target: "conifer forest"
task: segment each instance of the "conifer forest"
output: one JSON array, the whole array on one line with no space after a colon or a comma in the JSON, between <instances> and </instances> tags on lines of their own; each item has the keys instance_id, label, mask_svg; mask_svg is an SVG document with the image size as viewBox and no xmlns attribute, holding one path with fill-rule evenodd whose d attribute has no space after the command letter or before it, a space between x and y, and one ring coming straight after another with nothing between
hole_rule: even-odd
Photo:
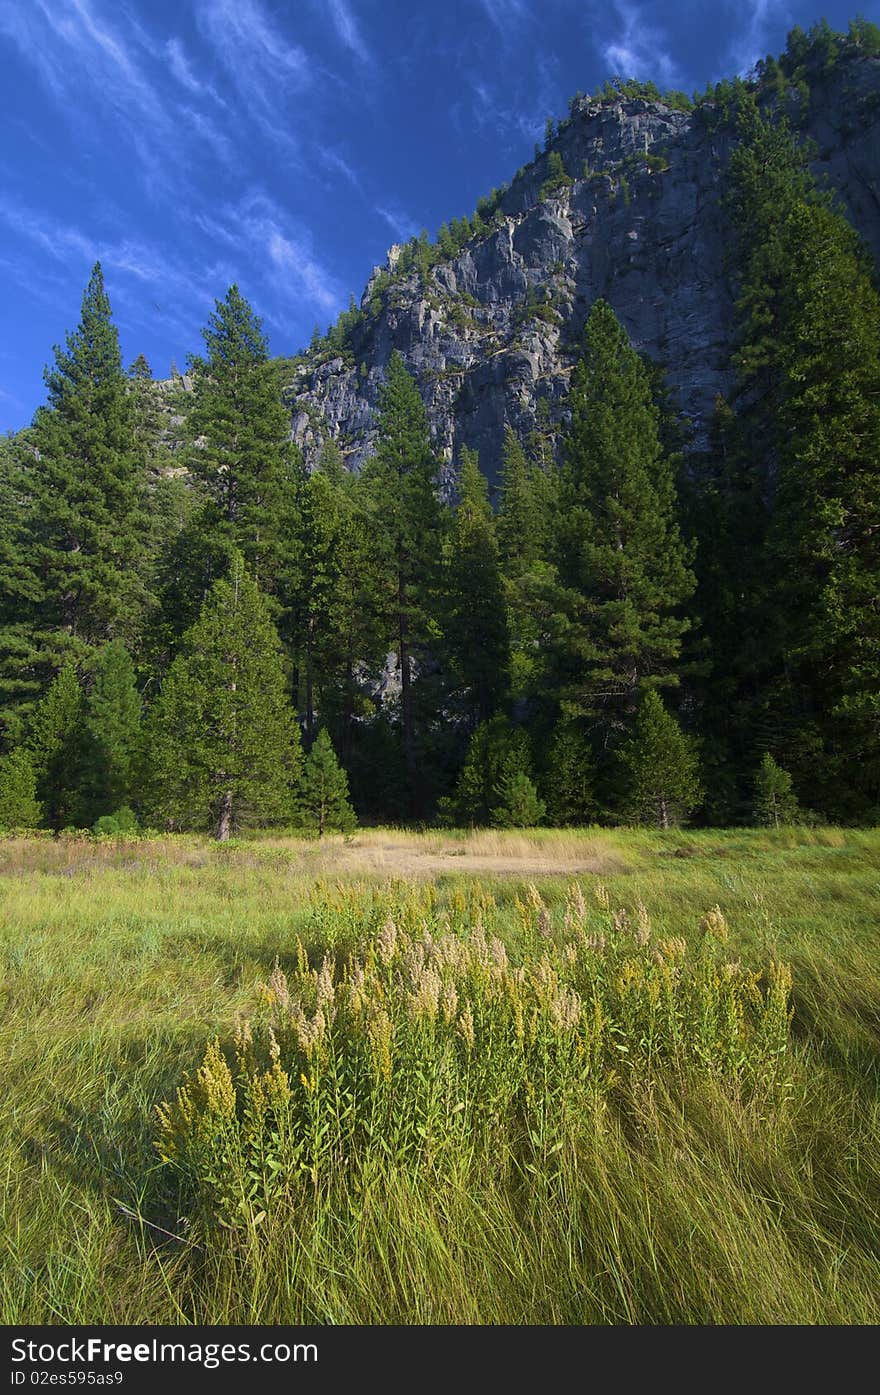
<instances>
[{"instance_id":1,"label":"conifer forest","mask_svg":"<svg viewBox=\"0 0 880 1395\"><path fill-rule=\"evenodd\" d=\"M296 355L272 355L263 319L238 284L219 285L190 359L160 378L143 354L124 362L105 262L95 261L63 343L46 349L45 394L29 425L0 438L0 936L9 1108L0 1120L0 1314L5 1323L412 1325L876 1324L880 1317L880 965L877 912L880 822L880 176L845 182L880 130L880 28L860 18L839 34L824 22L791 31L784 53L692 96L627 77L575 98L526 166L467 215L394 245L362 295ZM682 251L668 232L694 178L705 180ZM646 297L641 280L659 245L672 270ZM669 288L684 265L696 289L669 319ZM832 131L822 93L853 96Z\"/></svg>"},{"instance_id":2,"label":"conifer forest","mask_svg":"<svg viewBox=\"0 0 880 1395\"><path fill-rule=\"evenodd\" d=\"M705 448L689 449L660 367L638 355L607 301L592 304L577 348L564 415L554 438L524 440L504 429L501 474L491 495L478 458L464 446L444 487L419 386L395 351L386 364L374 451L357 474L346 468L344 444L328 435L310 471L292 442L280 363L270 358L259 318L235 285L220 295L186 374L156 383L143 356L125 367L99 263L84 290L81 317L45 372L47 396L29 428L2 440L0 571L0 823L7 827L89 827L115 817L162 829L214 829L222 839L240 826L310 822L311 753L334 774L331 820L512 826L618 823L729 825L766 819L768 779L789 781L774 817L871 824L880 810L880 299L875 265L833 199L811 178L804 150L784 113L739 79L712 109L735 137L726 177L736 321L731 397L717 400ZM413 246L425 278L448 238Z\"/></svg>"}]
</instances>

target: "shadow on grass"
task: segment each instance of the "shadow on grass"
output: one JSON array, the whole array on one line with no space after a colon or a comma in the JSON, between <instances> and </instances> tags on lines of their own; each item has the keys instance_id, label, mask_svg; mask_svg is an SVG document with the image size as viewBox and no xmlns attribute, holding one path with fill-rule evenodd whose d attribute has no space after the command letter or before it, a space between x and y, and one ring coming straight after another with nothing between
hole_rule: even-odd
<instances>
[{"instance_id":1,"label":"shadow on grass","mask_svg":"<svg viewBox=\"0 0 880 1395\"><path fill-rule=\"evenodd\" d=\"M136 1232L144 1252L177 1253L194 1249L186 1235L188 1202L156 1150L157 1125L156 1106L172 1098L188 1072L193 1072L201 1063L207 1042L216 1032L196 1023L189 1029L127 1037L115 1043L105 1067L103 1099L87 1108L75 1093L57 1093L40 1121L40 1132L22 1140L25 1157L42 1170L48 1165L58 1178L67 1182L87 1207L90 1198L107 1205L123 1231Z\"/></svg>"},{"instance_id":2,"label":"shadow on grass","mask_svg":"<svg viewBox=\"0 0 880 1395\"><path fill-rule=\"evenodd\" d=\"M858 1091L866 1100L875 1101L880 1090L880 1000L854 976L828 983L823 977L819 966L795 958L792 963L793 971L792 1003L794 1010L791 1030L794 1040L804 1043L852 1089Z\"/></svg>"}]
</instances>

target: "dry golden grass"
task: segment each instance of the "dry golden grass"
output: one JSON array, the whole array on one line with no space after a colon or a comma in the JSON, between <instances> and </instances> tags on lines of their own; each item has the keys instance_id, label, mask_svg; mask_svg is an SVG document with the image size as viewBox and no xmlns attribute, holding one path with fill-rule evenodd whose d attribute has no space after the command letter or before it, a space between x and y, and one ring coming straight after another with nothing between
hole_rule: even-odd
<instances>
[{"instance_id":1,"label":"dry golden grass","mask_svg":"<svg viewBox=\"0 0 880 1395\"><path fill-rule=\"evenodd\" d=\"M229 865L241 868L286 865L292 873L318 878L356 876L419 879L450 873L537 878L570 875L611 876L628 873L633 867L607 832L537 830L486 830L417 832L387 828L359 830L355 835L332 834L320 840L294 834L238 840L224 846L199 836L93 840L87 836L56 839L40 837L9 838L0 842L0 875L33 874L86 876L115 869L184 868Z\"/></svg>"},{"instance_id":2,"label":"dry golden grass","mask_svg":"<svg viewBox=\"0 0 880 1395\"><path fill-rule=\"evenodd\" d=\"M517 831L481 830L415 833L406 830L365 829L352 836L332 835L319 842L303 842L293 839L270 839L265 845L288 853L301 869L320 875L354 873L394 877L417 878L452 872L485 875L513 875L521 878L576 874L615 875L630 870L626 860L610 845L607 833L600 838L578 831L527 830Z\"/></svg>"}]
</instances>

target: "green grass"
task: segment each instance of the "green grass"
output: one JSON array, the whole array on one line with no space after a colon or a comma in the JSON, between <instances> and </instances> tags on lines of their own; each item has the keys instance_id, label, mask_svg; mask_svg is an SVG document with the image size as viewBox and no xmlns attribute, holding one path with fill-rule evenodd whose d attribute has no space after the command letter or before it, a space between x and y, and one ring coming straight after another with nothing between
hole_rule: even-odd
<instances>
[{"instance_id":1,"label":"green grass","mask_svg":"<svg viewBox=\"0 0 880 1395\"><path fill-rule=\"evenodd\" d=\"M320 844L273 838L221 848L196 839L113 842L22 840L0 843L0 923L3 1089L0 1105L0 1321L10 1323L528 1323L876 1323L880 1317L880 941L880 833L831 829L658 833L607 831L414 835L382 829ZM575 881L583 888L591 934L608 916L592 894L601 881L614 907L649 908L653 940L682 935L698 957L701 916L718 902L731 930L722 955L758 970L777 958L792 966L794 1015L784 1065L771 1089L755 1090L722 1070L694 1070L686 1061L619 1072L580 1099L579 1068L560 1065L529 1101L523 1077L506 1116L498 1104L513 1068L494 1038L489 1057L496 1063L441 1161L401 1138L398 1121L413 1117L420 1067L427 1098L441 1076L441 1058L407 1037L408 1097L368 1148L349 1134L348 1151L288 1172L251 1213L224 1217L203 1174L161 1163L156 1110L198 1066L212 1037L230 1047L238 1018L252 1018L263 1050L269 1010L257 991L277 960L294 983L300 939L315 970L330 949L341 974L358 947L367 948L389 913L411 934L470 936L478 917L526 969L565 943L565 904ZM530 882L545 903L550 939L544 944L526 910ZM568 1104L530 1115L565 1080ZM294 1089L301 1061L292 1042L281 1041ZM608 1010L623 1011L609 987Z\"/></svg>"}]
</instances>

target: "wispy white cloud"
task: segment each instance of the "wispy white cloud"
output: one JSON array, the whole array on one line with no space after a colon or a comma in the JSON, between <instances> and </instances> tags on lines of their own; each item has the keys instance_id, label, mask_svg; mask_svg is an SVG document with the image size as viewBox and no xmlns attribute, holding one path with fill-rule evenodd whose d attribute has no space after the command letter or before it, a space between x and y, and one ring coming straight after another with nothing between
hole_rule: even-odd
<instances>
[{"instance_id":1,"label":"wispy white cloud","mask_svg":"<svg viewBox=\"0 0 880 1395\"><path fill-rule=\"evenodd\" d=\"M155 245L127 237L118 239L94 236L75 226L2 196L0 200L0 223L13 231L18 237L21 250L12 265L19 283L27 285L34 272L33 261L26 256L27 243L39 253L48 254L52 261L64 268L64 279L49 278L55 286L70 287L71 282L84 284L89 269L97 260L114 281L113 299L114 309L122 307L129 317L140 323L155 321L157 310L163 323L182 331L192 328L185 312L200 313L213 302L205 281L190 265L176 263L166 252ZM45 268L45 257L39 259L38 267Z\"/></svg>"},{"instance_id":2,"label":"wispy white cloud","mask_svg":"<svg viewBox=\"0 0 880 1395\"><path fill-rule=\"evenodd\" d=\"M0 386L0 401L18 410L24 410L24 403L14 394Z\"/></svg>"},{"instance_id":3,"label":"wispy white cloud","mask_svg":"<svg viewBox=\"0 0 880 1395\"><path fill-rule=\"evenodd\" d=\"M533 18L532 13L526 0L479 0L480 5L486 16L499 33L505 36L524 22Z\"/></svg>"},{"instance_id":4,"label":"wispy white cloud","mask_svg":"<svg viewBox=\"0 0 880 1395\"><path fill-rule=\"evenodd\" d=\"M664 86L677 86L683 79L672 53L668 37L646 15L645 9L630 0L613 0L609 6L603 5L597 16L599 38L598 45L603 60L610 72L624 78L654 79Z\"/></svg>"},{"instance_id":5,"label":"wispy white cloud","mask_svg":"<svg viewBox=\"0 0 880 1395\"><path fill-rule=\"evenodd\" d=\"M53 47L46 44L43 33L43 26L32 11L19 4L16 0L0 0L0 34L13 42L20 52L37 70L45 86L58 102L64 99L66 88L66 77L65 68Z\"/></svg>"},{"instance_id":6,"label":"wispy white cloud","mask_svg":"<svg viewBox=\"0 0 880 1395\"><path fill-rule=\"evenodd\" d=\"M267 249L273 265L286 275L292 275L295 283L301 290L310 304L327 313L337 311L340 305L340 296L336 280L314 259L303 240L283 235L277 228L272 228L268 233Z\"/></svg>"},{"instance_id":7,"label":"wispy white cloud","mask_svg":"<svg viewBox=\"0 0 880 1395\"><path fill-rule=\"evenodd\" d=\"M247 80L259 74L286 78L301 84L307 82L311 74L308 56L300 46L288 43L257 0L210 0L199 7L199 22L213 43L220 57L233 74L245 71Z\"/></svg>"},{"instance_id":8,"label":"wispy white cloud","mask_svg":"<svg viewBox=\"0 0 880 1395\"><path fill-rule=\"evenodd\" d=\"M450 110L450 118L463 134L474 124L479 128L488 128L508 139L512 136L524 136L531 140L538 140L544 133L547 117L553 115L559 102L557 59L548 55L537 55L529 69L528 88L515 103L511 103L509 94L502 98L497 87L481 74L470 73L467 82L467 98L456 102Z\"/></svg>"},{"instance_id":9,"label":"wispy white cloud","mask_svg":"<svg viewBox=\"0 0 880 1395\"><path fill-rule=\"evenodd\" d=\"M199 77L191 65L182 42L178 37L172 37L164 44L164 53L171 72L179 84L192 95L198 97L207 97L222 107L227 106L213 86Z\"/></svg>"},{"instance_id":10,"label":"wispy white cloud","mask_svg":"<svg viewBox=\"0 0 880 1395\"><path fill-rule=\"evenodd\" d=\"M772 34L777 30L790 28L794 20L787 5L780 0L734 0L733 4L728 3L725 7L731 12L734 34L727 51L727 71L732 65L740 75L745 75L759 59L764 58L773 46Z\"/></svg>"},{"instance_id":11,"label":"wispy white cloud","mask_svg":"<svg viewBox=\"0 0 880 1395\"><path fill-rule=\"evenodd\" d=\"M341 283L316 254L309 232L261 189L253 189L237 203L225 206L209 214L197 210L189 218L215 245L227 248L226 266L259 267L273 288L274 298L301 315L304 302L310 313L332 314L342 308L345 298Z\"/></svg>"},{"instance_id":12,"label":"wispy white cloud","mask_svg":"<svg viewBox=\"0 0 880 1395\"><path fill-rule=\"evenodd\" d=\"M182 107L179 116L179 128L184 139L194 134L205 145L212 149L218 161L230 168L234 168L237 162L234 144L208 113L189 107Z\"/></svg>"},{"instance_id":13,"label":"wispy white cloud","mask_svg":"<svg viewBox=\"0 0 880 1395\"><path fill-rule=\"evenodd\" d=\"M358 173L338 151L325 147L320 152L320 160L325 164L338 171L358 192L363 193L363 186L362 181Z\"/></svg>"},{"instance_id":14,"label":"wispy white cloud","mask_svg":"<svg viewBox=\"0 0 880 1395\"><path fill-rule=\"evenodd\" d=\"M257 0L201 0L198 11L198 22L235 86L245 107L264 133L289 155L298 155L299 147L287 125L290 98L293 94L300 95L313 83L313 64L303 47L286 40Z\"/></svg>"},{"instance_id":15,"label":"wispy white cloud","mask_svg":"<svg viewBox=\"0 0 880 1395\"><path fill-rule=\"evenodd\" d=\"M122 109L133 111L164 129L169 121L169 115L158 92L133 59L120 34L116 33L101 20L87 0L37 0L37 6L49 27L59 39L71 49L92 75L100 77L111 100Z\"/></svg>"},{"instance_id":16,"label":"wispy white cloud","mask_svg":"<svg viewBox=\"0 0 880 1395\"><path fill-rule=\"evenodd\" d=\"M347 0L325 0L334 28L341 43L364 64L372 62L371 54L363 38L357 21Z\"/></svg>"},{"instance_id":17,"label":"wispy white cloud","mask_svg":"<svg viewBox=\"0 0 880 1395\"><path fill-rule=\"evenodd\" d=\"M182 48L155 42L133 19L123 17L125 28L101 12L93 0L34 0L26 6L15 0L0 0L0 33L11 39L27 62L35 66L51 96L64 112L65 122L81 129L91 140L105 139L99 117L112 112L116 134L136 155L151 184L159 188L169 188L174 172L180 173L194 142L211 150L221 161L228 162L230 149L210 115L194 112L191 103L182 105L166 80L169 70L193 98L209 97L223 105L211 88L193 73Z\"/></svg>"},{"instance_id":18,"label":"wispy white cloud","mask_svg":"<svg viewBox=\"0 0 880 1395\"><path fill-rule=\"evenodd\" d=\"M382 218L391 229L397 242L404 242L419 234L420 227L411 216L395 204L386 202L375 206L374 210L377 215Z\"/></svg>"}]
</instances>

